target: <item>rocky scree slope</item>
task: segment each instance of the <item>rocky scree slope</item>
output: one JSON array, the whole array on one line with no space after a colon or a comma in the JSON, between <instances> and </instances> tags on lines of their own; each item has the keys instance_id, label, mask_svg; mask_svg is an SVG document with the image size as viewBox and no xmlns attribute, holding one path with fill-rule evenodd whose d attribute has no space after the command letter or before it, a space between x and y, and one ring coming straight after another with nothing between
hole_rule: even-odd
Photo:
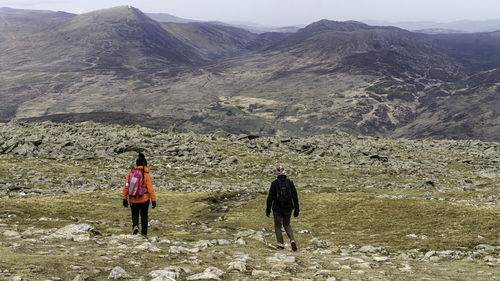
<instances>
[{"instance_id":1,"label":"rocky scree slope","mask_svg":"<svg viewBox=\"0 0 500 281\"><path fill-rule=\"evenodd\" d=\"M330 192L369 189L455 189L498 188L500 177L498 168L500 157L500 145L494 142L433 140L414 141L403 139L390 139L355 136L345 134L327 135L304 138L260 137L245 135L233 135L222 132L203 135L181 133L165 130L154 130L136 126L105 125L89 122L76 124L34 123L12 122L0 124L0 152L2 164L1 168L0 189L4 194L73 192L87 190L120 188L123 183L123 176L134 162L138 152L144 152L148 157L155 184L159 190L190 191L242 191L246 192L267 191L272 172L276 165L283 164L291 171L300 184L300 188L314 192Z\"/></svg>"}]
</instances>

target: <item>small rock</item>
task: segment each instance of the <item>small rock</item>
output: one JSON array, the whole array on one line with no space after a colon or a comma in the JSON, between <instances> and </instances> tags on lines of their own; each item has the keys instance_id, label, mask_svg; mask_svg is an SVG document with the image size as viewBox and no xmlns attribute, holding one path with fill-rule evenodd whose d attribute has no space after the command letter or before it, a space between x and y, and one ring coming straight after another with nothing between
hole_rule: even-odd
<instances>
[{"instance_id":1,"label":"small rock","mask_svg":"<svg viewBox=\"0 0 500 281\"><path fill-rule=\"evenodd\" d=\"M389 260L389 257L386 257L374 256L373 259L374 260L378 262L385 262Z\"/></svg>"},{"instance_id":2,"label":"small rock","mask_svg":"<svg viewBox=\"0 0 500 281\"><path fill-rule=\"evenodd\" d=\"M234 244L245 245L246 245L246 241L240 238L234 242L236 243Z\"/></svg>"},{"instance_id":3,"label":"small rock","mask_svg":"<svg viewBox=\"0 0 500 281\"><path fill-rule=\"evenodd\" d=\"M85 277L84 279L81 275L77 275L72 281L85 281Z\"/></svg>"},{"instance_id":4,"label":"small rock","mask_svg":"<svg viewBox=\"0 0 500 281\"><path fill-rule=\"evenodd\" d=\"M150 280L153 281L173 281L177 280L169 277L163 276L160 276L156 277ZM140 279L141 281L144 279Z\"/></svg>"},{"instance_id":5,"label":"small rock","mask_svg":"<svg viewBox=\"0 0 500 281\"><path fill-rule=\"evenodd\" d=\"M321 270L319 271L314 274L315 276L326 277L332 276L336 271L332 270Z\"/></svg>"},{"instance_id":6,"label":"small rock","mask_svg":"<svg viewBox=\"0 0 500 281\"><path fill-rule=\"evenodd\" d=\"M84 268L85 267L74 265L70 265L70 269L73 270L80 270Z\"/></svg>"},{"instance_id":7,"label":"small rock","mask_svg":"<svg viewBox=\"0 0 500 281\"><path fill-rule=\"evenodd\" d=\"M490 251L494 251L495 249L495 247L487 244L480 244L476 246L475 249L476 250Z\"/></svg>"},{"instance_id":8,"label":"small rock","mask_svg":"<svg viewBox=\"0 0 500 281\"><path fill-rule=\"evenodd\" d=\"M108 277L108 279L118 279L124 277L127 273L124 269L118 266L117 266L113 268Z\"/></svg>"},{"instance_id":9,"label":"small rock","mask_svg":"<svg viewBox=\"0 0 500 281\"><path fill-rule=\"evenodd\" d=\"M217 239L217 244L220 245L229 245L232 243L228 240L224 239Z\"/></svg>"},{"instance_id":10,"label":"small rock","mask_svg":"<svg viewBox=\"0 0 500 281\"><path fill-rule=\"evenodd\" d=\"M13 238L18 237L21 235L18 232L10 230L6 230L8 231L3 232L3 236L9 238Z\"/></svg>"},{"instance_id":11,"label":"small rock","mask_svg":"<svg viewBox=\"0 0 500 281\"><path fill-rule=\"evenodd\" d=\"M162 277L168 280L168 278L174 279L174 280L178 278L179 277L179 273L166 270L154 270L156 271L151 271L148 275L149 277L154 278L162 278ZM156 281L160 281L162 279L160 279Z\"/></svg>"},{"instance_id":12,"label":"small rock","mask_svg":"<svg viewBox=\"0 0 500 281\"><path fill-rule=\"evenodd\" d=\"M329 242L324 240L320 240L317 244L316 247L319 248L328 248L332 246L333 246L333 244Z\"/></svg>"},{"instance_id":13,"label":"small rock","mask_svg":"<svg viewBox=\"0 0 500 281\"><path fill-rule=\"evenodd\" d=\"M208 273L205 272L197 274L187 277L186 280L190 281L191 280L221 280L218 276L212 273Z\"/></svg>"},{"instance_id":14,"label":"small rock","mask_svg":"<svg viewBox=\"0 0 500 281\"><path fill-rule=\"evenodd\" d=\"M429 259L430 261L435 262L441 261L441 257L437 256L431 256Z\"/></svg>"},{"instance_id":15,"label":"small rock","mask_svg":"<svg viewBox=\"0 0 500 281\"><path fill-rule=\"evenodd\" d=\"M280 271L285 271L287 267L287 265L283 262L280 261L280 262L275 263L272 267L273 270Z\"/></svg>"},{"instance_id":16,"label":"small rock","mask_svg":"<svg viewBox=\"0 0 500 281\"><path fill-rule=\"evenodd\" d=\"M486 256L482 259L486 262L490 262L492 263L497 262L497 258L496 258L492 256Z\"/></svg>"},{"instance_id":17,"label":"small rock","mask_svg":"<svg viewBox=\"0 0 500 281\"><path fill-rule=\"evenodd\" d=\"M358 266L359 268L364 269L371 269L372 267L370 263L366 262L362 263L359 263Z\"/></svg>"},{"instance_id":18,"label":"small rock","mask_svg":"<svg viewBox=\"0 0 500 281\"><path fill-rule=\"evenodd\" d=\"M436 253L436 251L432 250L430 251L429 251L425 254L425 258L429 258L435 255Z\"/></svg>"},{"instance_id":19,"label":"small rock","mask_svg":"<svg viewBox=\"0 0 500 281\"><path fill-rule=\"evenodd\" d=\"M359 249L360 252L367 253L372 253L377 251L379 249L372 246L368 245L369 246L364 246Z\"/></svg>"},{"instance_id":20,"label":"small rock","mask_svg":"<svg viewBox=\"0 0 500 281\"><path fill-rule=\"evenodd\" d=\"M225 164L232 165L238 163L239 160L234 156L230 156L225 162L227 163Z\"/></svg>"},{"instance_id":21,"label":"small rock","mask_svg":"<svg viewBox=\"0 0 500 281\"><path fill-rule=\"evenodd\" d=\"M149 242L146 242L136 247L137 250L142 250L152 252L160 252L161 250L161 249L155 246Z\"/></svg>"},{"instance_id":22,"label":"small rock","mask_svg":"<svg viewBox=\"0 0 500 281\"><path fill-rule=\"evenodd\" d=\"M351 266L347 265L343 265L339 268L341 268L341 270L351 270L352 269Z\"/></svg>"},{"instance_id":23,"label":"small rock","mask_svg":"<svg viewBox=\"0 0 500 281\"><path fill-rule=\"evenodd\" d=\"M259 270L254 269L251 274L254 277L260 276L269 275L269 271Z\"/></svg>"},{"instance_id":24,"label":"small rock","mask_svg":"<svg viewBox=\"0 0 500 281\"><path fill-rule=\"evenodd\" d=\"M246 270L246 264L244 262L240 261L233 261L235 262L231 262L228 264L229 266L227 270L228 271L234 271L245 272Z\"/></svg>"},{"instance_id":25,"label":"small rock","mask_svg":"<svg viewBox=\"0 0 500 281\"><path fill-rule=\"evenodd\" d=\"M204 273L212 273L220 277L221 276L225 273L225 272L220 269L216 267L211 266L211 267L206 268L204 271Z\"/></svg>"}]
</instances>

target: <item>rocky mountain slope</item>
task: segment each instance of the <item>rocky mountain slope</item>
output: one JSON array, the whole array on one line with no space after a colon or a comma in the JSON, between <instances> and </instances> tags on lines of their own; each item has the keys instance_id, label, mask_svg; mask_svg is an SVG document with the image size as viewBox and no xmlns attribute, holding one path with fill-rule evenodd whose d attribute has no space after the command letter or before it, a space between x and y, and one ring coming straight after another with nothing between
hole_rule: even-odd
<instances>
[{"instance_id":1,"label":"rocky mountain slope","mask_svg":"<svg viewBox=\"0 0 500 281\"><path fill-rule=\"evenodd\" d=\"M415 33L392 27L371 26L357 22L336 22L324 20L312 24L290 35L277 33L253 34L241 29L207 23L157 23L134 8L120 7L77 16L33 35L17 40L0 42L1 69L0 92L4 102L0 106L0 120L7 121L17 117L32 120L88 120L140 124L156 128L167 128L175 124L181 131L212 132L217 128L230 132L264 135L306 136L339 132L376 136L389 136L418 138L499 140L500 122L497 103L500 94L494 73L500 68L500 40L497 32L475 34L429 35Z\"/></svg>"},{"instance_id":2,"label":"rocky mountain slope","mask_svg":"<svg viewBox=\"0 0 500 281\"><path fill-rule=\"evenodd\" d=\"M289 35L288 33L271 33L255 34L245 30L226 25L207 23L162 23L163 28L178 38L187 45L198 51L205 59L210 60L223 59L227 58L244 56L267 47Z\"/></svg>"},{"instance_id":3,"label":"rocky mountain slope","mask_svg":"<svg viewBox=\"0 0 500 281\"><path fill-rule=\"evenodd\" d=\"M499 170L500 144L475 141L453 141L390 139L337 134L302 138L262 137L217 133L201 135L133 126L103 125L91 122L77 124L25 123L14 121L0 126L0 278L12 280L97 280L126 278L148 280L244 280L290 279L295 280L356 280L379 279L432 280L455 279L494 280L499 277L500 255L498 231L500 176ZM283 164L297 187L301 208L300 216L291 220L299 248L298 252L276 250L272 228L272 221L264 216L266 194L274 177L273 170L279 164ZM146 154L159 206L150 212L149 238L130 235L130 211L121 206L121 189L124 177L140 150Z\"/></svg>"},{"instance_id":4,"label":"rocky mountain slope","mask_svg":"<svg viewBox=\"0 0 500 281\"><path fill-rule=\"evenodd\" d=\"M72 18L42 32L36 33L29 37L7 43L3 46L2 61L2 67L13 66L19 71L23 70L27 72L36 70L62 72L66 71L70 72L92 70L120 70L148 68L158 64L164 66L179 63L187 64L202 61L196 52L163 29L160 25L135 8L119 7L83 14Z\"/></svg>"}]
</instances>

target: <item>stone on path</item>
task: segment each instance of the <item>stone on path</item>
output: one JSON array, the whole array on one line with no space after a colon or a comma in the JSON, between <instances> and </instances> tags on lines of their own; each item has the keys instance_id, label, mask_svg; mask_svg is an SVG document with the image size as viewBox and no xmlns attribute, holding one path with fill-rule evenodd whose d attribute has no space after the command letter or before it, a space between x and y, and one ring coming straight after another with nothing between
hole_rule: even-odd
<instances>
[{"instance_id":1,"label":"stone on path","mask_svg":"<svg viewBox=\"0 0 500 281\"><path fill-rule=\"evenodd\" d=\"M161 250L161 249L155 246L151 243L150 242L146 242L136 247L136 249L141 250L152 252L160 252Z\"/></svg>"}]
</instances>

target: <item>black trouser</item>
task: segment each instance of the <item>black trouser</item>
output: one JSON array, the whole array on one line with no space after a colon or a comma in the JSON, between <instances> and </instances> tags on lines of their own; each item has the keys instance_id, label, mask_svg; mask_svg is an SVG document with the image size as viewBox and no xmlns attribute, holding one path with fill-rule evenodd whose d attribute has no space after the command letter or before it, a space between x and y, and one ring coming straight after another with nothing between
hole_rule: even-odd
<instances>
[{"instance_id":1,"label":"black trouser","mask_svg":"<svg viewBox=\"0 0 500 281\"><path fill-rule=\"evenodd\" d=\"M132 221L132 228L133 228L139 225L139 214L140 212L141 220L141 234L146 235L147 235L148 225L148 219L149 199L147 202L141 203L131 203Z\"/></svg>"},{"instance_id":2,"label":"black trouser","mask_svg":"<svg viewBox=\"0 0 500 281\"><path fill-rule=\"evenodd\" d=\"M277 212L273 210L274 222L276 238L278 243L283 244L283 238L282 231L281 227L283 226L290 240L293 241L294 237L291 225L290 226L291 211L280 213L282 212Z\"/></svg>"}]
</instances>

